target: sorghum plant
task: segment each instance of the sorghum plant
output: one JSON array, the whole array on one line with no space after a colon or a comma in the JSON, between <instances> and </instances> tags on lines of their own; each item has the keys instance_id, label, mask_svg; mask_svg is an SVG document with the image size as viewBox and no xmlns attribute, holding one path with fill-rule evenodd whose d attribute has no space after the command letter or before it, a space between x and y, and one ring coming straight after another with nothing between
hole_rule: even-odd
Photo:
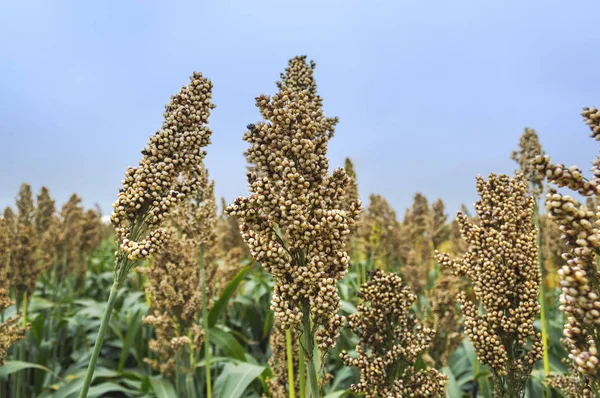
<instances>
[{"instance_id":1,"label":"sorghum plant","mask_svg":"<svg viewBox=\"0 0 600 398\"><path fill-rule=\"evenodd\" d=\"M357 280L357 285L359 286L365 277L367 264L360 259L361 251L361 243L366 243L363 238L362 242L358 233L362 228L360 227L363 223L364 216L350 228L350 233L348 236L347 251L350 257L351 264L354 268L354 270ZM358 184L354 165L349 157L345 159L344 169L351 181L347 190L346 199L348 207L357 200L359 199Z\"/></svg>"},{"instance_id":2,"label":"sorghum plant","mask_svg":"<svg viewBox=\"0 0 600 398\"><path fill-rule=\"evenodd\" d=\"M438 277L434 285L426 294L429 305L429 310L428 325L436 331L429 350L429 355L437 369L440 369L447 365L448 360L450 356L463 341L464 336L461 330L461 317L457 298L460 292L465 286L463 280L455 275L448 268L442 268Z\"/></svg>"},{"instance_id":3,"label":"sorghum plant","mask_svg":"<svg viewBox=\"0 0 600 398\"><path fill-rule=\"evenodd\" d=\"M524 177L530 184L530 194L536 198L540 196L544 189L544 174L537 169L533 160L538 156L543 156L544 152L539 141L539 138L535 130L526 127L520 138L518 150L512 152L511 157L519 166L519 168Z\"/></svg>"},{"instance_id":4,"label":"sorghum plant","mask_svg":"<svg viewBox=\"0 0 600 398\"><path fill-rule=\"evenodd\" d=\"M450 228L449 239L451 250L453 255L458 256L462 255L467 249L466 243L461 233L460 228L460 224L456 218L450 224Z\"/></svg>"},{"instance_id":5,"label":"sorghum plant","mask_svg":"<svg viewBox=\"0 0 600 398\"><path fill-rule=\"evenodd\" d=\"M434 250L437 250L443 242L447 240L449 232L448 224L446 224L448 217L447 213L445 213L445 206L441 198L432 203L432 220L431 225L432 229L431 233L431 237Z\"/></svg>"},{"instance_id":6,"label":"sorghum plant","mask_svg":"<svg viewBox=\"0 0 600 398\"><path fill-rule=\"evenodd\" d=\"M13 304L9 297L10 282L8 276L8 270L12 265L11 261L13 240L12 237L12 228L8 221L2 218L0 221L0 313ZM7 355L9 348L16 342L24 338L26 332L29 326L23 328L19 326L19 321L20 315L7 320L0 324L0 367L4 365L4 361Z\"/></svg>"},{"instance_id":7,"label":"sorghum plant","mask_svg":"<svg viewBox=\"0 0 600 398\"><path fill-rule=\"evenodd\" d=\"M359 194L358 187L357 178L355 170L354 165L350 158L345 158L344 169L347 175L351 180L351 181L346 192L347 207L349 208L355 202L360 199ZM354 224L351 229L351 236L355 235L358 225L359 224Z\"/></svg>"},{"instance_id":8,"label":"sorghum plant","mask_svg":"<svg viewBox=\"0 0 600 398\"><path fill-rule=\"evenodd\" d=\"M243 139L252 145L247 152L248 160L256 166L256 172L248 174L250 193L249 197L239 197L227 209L227 214L240 219L242 235L249 247L252 255L276 279L271 307L283 329L300 326L303 350L308 368L311 398L319 396L317 376L313 360L313 349L315 341L320 349L325 350L335 345L343 319L338 313L340 302L336 284L346 273L349 259L346 250L347 237L360 212L360 200L347 205L346 192L351 181L343 169L337 169L328 175L327 145L337 119L325 118L313 78L314 63L307 65L303 56L291 59L279 85L279 92L272 97L260 95L255 102L266 121L250 126Z\"/></svg>"},{"instance_id":9,"label":"sorghum plant","mask_svg":"<svg viewBox=\"0 0 600 398\"><path fill-rule=\"evenodd\" d=\"M40 241L40 256L43 270L51 269L55 279L62 279L67 276L74 276L79 284L85 279L86 271L86 259L102 240L102 226L99 215L96 211L91 209L86 212L81 204L81 198L74 193L61 208L60 216L53 217L47 222L48 227Z\"/></svg>"},{"instance_id":10,"label":"sorghum plant","mask_svg":"<svg viewBox=\"0 0 600 398\"><path fill-rule=\"evenodd\" d=\"M429 276L434 264L434 259L433 255L434 251L433 228L433 213L429 207L428 201L424 195L417 193L414 198L412 208L405 215L406 219L403 223L404 229L403 233L407 234L409 240L404 249L406 253L404 262L401 269L401 273L406 283L411 287L418 298L423 294L429 281Z\"/></svg>"},{"instance_id":11,"label":"sorghum plant","mask_svg":"<svg viewBox=\"0 0 600 398\"><path fill-rule=\"evenodd\" d=\"M14 291L18 310L26 311L27 301L35 291L38 278L42 275L43 270L37 260L36 254L38 245L38 237L35 225L35 208L31 189L28 184L22 183L16 202L18 212L11 227L14 231L13 240L13 248L11 258L11 267L9 270L9 276L11 280L11 286ZM9 223L12 220L7 219Z\"/></svg>"},{"instance_id":12,"label":"sorghum plant","mask_svg":"<svg viewBox=\"0 0 600 398\"><path fill-rule=\"evenodd\" d=\"M220 252L227 256L231 252L236 252L243 257L249 255L248 248L241 235L239 220L235 217L226 215L225 211L227 204L224 198L221 198L221 206L222 212L217 221L216 230L218 243Z\"/></svg>"},{"instance_id":13,"label":"sorghum plant","mask_svg":"<svg viewBox=\"0 0 600 398\"><path fill-rule=\"evenodd\" d=\"M477 190L481 198L474 205L480 220L480 225L472 224L463 213L457 213L463 236L468 243L468 251L461 257L453 260L447 253L435 253L442 267L452 267L457 275L465 276L471 284L478 303L471 302L463 291L458 297L465 320L465 331L473 345L480 363L489 365L493 376L495 397L522 397L525 391L525 386L534 364L542 357L541 336L535 332L533 324L540 309L538 300L540 280L540 273L537 262L538 250L536 243L536 234L532 219L533 199L527 195L528 185L520 173L513 180L509 176L491 174L486 182L482 177L477 177ZM478 305L483 309L482 314L477 310Z\"/></svg>"},{"instance_id":14,"label":"sorghum plant","mask_svg":"<svg viewBox=\"0 0 600 398\"><path fill-rule=\"evenodd\" d=\"M511 158L519 165L520 171L529 186L529 194L534 198L533 220L536 231L536 242L538 249L538 266L540 270L542 283L540 285L540 305L541 325L543 349L543 358L544 372L546 379L549 375L550 371L548 340L548 324L546 318L546 303L545 284L547 277L543 261L542 242L542 225L539 210L538 200L544 189L544 175L537 170L534 161L537 156L542 156L544 153L536 133L533 129L525 128L524 132L520 138L518 150L512 153Z\"/></svg>"},{"instance_id":15,"label":"sorghum plant","mask_svg":"<svg viewBox=\"0 0 600 398\"><path fill-rule=\"evenodd\" d=\"M38 239L40 239L50 226L52 222L52 218L56 211L55 205L55 201L51 197L49 191L47 187L43 186L40 191L37 197L37 206L35 210L35 220L36 228L38 235Z\"/></svg>"},{"instance_id":16,"label":"sorghum plant","mask_svg":"<svg viewBox=\"0 0 600 398\"><path fill-rule=\"evenodd\" d=\"M386 199L380 195L375 194L371 194L369 198L369 204L366 211L362 216L360 220L360 235L365 244L365 251L370 257L370 261L372 265L383 269L390 266L394 263L396 250L395 231L398 227L398 222L396 217L396 213Z\"/></svg>"},{"instance_id":17,"label":"sorghum plant","mask_svg":"<svg viewBox=\"0 0 600 398\"><path fill-rule=\"evenodd\" d=\"M149 344L151 350L158 355L158 359L145 359L149 364L166 376L173 377L177 371L181 370L185 373L193 373L193 362L187 359L196 357L202 346L204 331L198 321L201 315L202 306L201 271L202 261L205 268L207 307L212 305L214 288L217 277L217 268L214 260L216 248L216 241L215 237L216 209L213 187L214 183L208 181L208 176L205 171L200 178L200 185L195 199L180 204L173 210L172 223L166 238L151 259L149 268L138 267L139 271L147 275L148 281L146 291L151 303L151 314L143 319L144 323L153 325L156 337Z\"/></svg>"},{"instance_id":18,"label":"sorghum plant","mask_svg":"<svg viewBox=\"0 0 600 398\"><path fill-rule=\"evenodd\" d=\"M548 214L540 214L541 236L541 249L544 266L548 277L551 277L556 275L555 271L561 268L564 262L562 258L562 254L569 251L569 249L565 242L561 239L562 233L560 226L555 219L550 218Z\"/></svg>"},{"instance_id":19,"label":"sorghum plant","mask_svg":"<svg viewBox=\"0 0 600 398\"><path fill-rule=\"evenodd\" d=\"M273 374L266 382L269 387L269 391L272 397L298 396L302 397L299 390L299 380L298 376L299 370L299 349L297 331L294 329L284 329L277 320L273 325L269 341L272 354L268 362ZM288 383L291 375L293 379L293 387ZM287 390L287 388L294 388L294 392ZM291 359L288 354L288 350L291 355Z\"/></svg>"},{"instance_id":20,"label":"sorghum plant","mask_svg":"<svg viewBox=\"0 0 600 398\"><path fill-rule=\"evenodd\" d=\"M344 350L340 355L345 365L359 368L360 374L360 382L351 386L351 392L365 394L367 398L392 397L445 397L446 377L434 369L417 370L414 364L430 345L435 332L420 323L410 309L416 298L409 287L396 274L375 270L370 273L370 280L361 286L359 296L362 301L357 307L358 312L348 317L349 328L359 337L355 358Z\"/></svg>"},{"instance_id":21,"label":"sorghum plant","mask_svg":"<svg viewBox=\"0 0 600 398\"><path fill-rule=\"evenodd\" d=\"M573 362L568 359L563 359L562 362L566 363L569 370L568 373L560 375L552 375L546 380L549 386L558 390L561 390L564 395L569 398L588 398L597 397L593 393L592 387L589 384L583 383Z\"/></svg>"},{"instance_id":22,"label":"sorghum plant","mask_svg":"<svg viewBox=\"0 0 600 398\"><path fill-rule=\"evenodd\" d=\"M207 125L209 115L214 106L211 101L212 83L199 73L194 73L188 86L184 86L178 94L172 97L164 112L164 124L151 138L146 148L142 151L143 157L138 166L129 168L123 181L123 185L113 206L114 210L111 218L119 248L116 253L114 281L92 355L80 397L86 397L100 350L119 288L136 260L146 258L158 248L168 233L161 225L175 206L191 198L192 194L198 189L202 163L206 153L202 148L209 144L211 132Z\"/></svg>"},{"instance_id":23,"label":"sorghum plant","mask_svg":"<svg viewBox=\"0 0 600 398\"><path fill-rule=\"evenodd\" d=\"M550 189L546 198L546 205L550 218L558 223L562 232L562 237L569 249L562 255L566 262L558 272L562 291L560 299L561 304L560 308L567 316L567 322L564 327L565 343L574 366L580 377L579 392L591 389L597 396L600 392L600 368L598 354L600 339L598 332L600 321L600 295L598 269L595 257L600 253L600 231L595 220L600 208L591 209L586 205L581 205L573 198L558 192L554 189ZM550 182L561 187L565 187L586 197L596 199L600 193L600 156L593 163L592 171L593 177L588 180L577 166L566 167L565 165L551 163L548 155L536 157L535 162L537 170L544 174ZM584 108L582 115L592 132L593 138L600 142L600 112L594 108Z\"/></svg>"}]
</instances>

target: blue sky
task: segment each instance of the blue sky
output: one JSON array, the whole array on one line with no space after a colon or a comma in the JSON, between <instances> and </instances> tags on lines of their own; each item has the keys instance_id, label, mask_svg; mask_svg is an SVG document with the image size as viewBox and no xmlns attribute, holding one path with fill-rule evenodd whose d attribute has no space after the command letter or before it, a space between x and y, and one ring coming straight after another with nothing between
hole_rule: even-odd
<instances>
[{"instance_id":1,"label":"blue sky","mask_svg":"<svg viewBox=\"0 0 600 398\"><path fill-rule=\"evenodd\" d=\"M304 53L317 62L316 77L327 115L341 118L330 147L331 166L341 166L346 155L355 161L362 198L376 192L386 197L401 216L416 192L422 192L431 200L441 196L452 213L462 204L476 201L475 176L514 171L515 166L509 156L525 126L537 129L545 149L555 160L588 169L598 149L579 115L582 106L600 106L600 80L596 78L600 32L597 28L599 1L428 1L418 0L384 1L162 1L7 1L0 2L0 118L1 122L0 205L12 204L20 183L27 180L36 191L45 184L62 204L73 191L81 194L87 207L97 203L109 214L127 165L135 165L148 138L161 124L163 106L196 69L214 82L215 109L210 121L214 134L206 162L216 183L216 194L229 200L246 192L244 151L248 146L241 139L247 124L261 120L253 100L261 93L271 94L289 58Z\"/></svg>"}]
</instances>

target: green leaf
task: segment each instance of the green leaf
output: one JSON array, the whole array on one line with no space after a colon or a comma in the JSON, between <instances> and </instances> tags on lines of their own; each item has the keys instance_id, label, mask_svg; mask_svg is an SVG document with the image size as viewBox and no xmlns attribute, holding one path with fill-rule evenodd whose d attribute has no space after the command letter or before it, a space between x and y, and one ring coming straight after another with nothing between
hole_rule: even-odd
<instances>
[{"instance_id":1,"label":"green leaf","mask_svg":"<svg viewBox=\"0 0 600 398\"><path fill-rule=\"evenodd\" d=\"M326 395L324 398L339 398L347 396L350 392L347 390L343 390L341 391L337 391Z\"/></svg>"},{"instance_id":2,"label":"green leaf","mask_svg":"<svg viewBox=\"0 0 600 398\"><path fill-rule=\"evenodd\" d=\"M221 293L220 297L214 304L209 313L208 318L208 323L210 328L214 327L219 317L223 311L227 308L229 301L237 289L239 285L244 279L246 275L250 268L246 267L239 271L237 275L227 284Z\"/></svg>"},{"instance_id":3,"label":"green leaf","mask_svg":"<svg viewBox=\"0 0 600 398\"><path fill-rule=\"evenodd\" d=\"M442 369L442 373L444 373L448 378L446 385L446 397L450 398L453 397L460 397L463 395L460 387L456 380L456 379L451 369L447 366Z\"/></svg>"},{"instance_id":4,"label":"green leaf","mask_svg":"<svg viewBox=\"0 0 600 398\"><path fill-rule=\"evenodd\" d=\"M351 303L345 300L341 300L341 310L345 313L349 315L357 313L357 308Z\"/></svg>"},{"instance_id":5,"label":"green leaf","mask_svg":"<svg viewBox=\"0 0 600 398\"><path fill-rule=\"evenodd\" d=\"M40 312L31 323L31 331L33 335L39 344L42 342L44 325L46 318L44 314Z\"/></svg>"},{"instance_id":6,"label":"green leaf","mask_svg":"<svg viewBox=\"0 0 600 398\"><path fill-rule=\"evenodd\" d=\"M177 394L172 384L166 379L160 376L150 378L150 383L154 392L158 398L177 398Z\"/></svg>"},{"instance_id":7,"label":"green leaf","mask_svg":"<svg viewBox=\"0 0 600 398\"><path fill-rule=\"evenodd\" d=\"M84 381L83 377L81 377L70 381L64 385L50 397L54 398L59 398L76 397L75 393L76 395L82 389Z\"/></svg>"},{"instance_id":8,"label":"green leaf","mask_svg":"<svg viewBox=\"0 0 600 398\"><path fill-rule=\"evenodd\" d=\"M209 341L214 344L221 349L226 356L237 359L246 363L247 359L244 350L244 349L236 339L229 333L217 327L209 328Z\"/></svg>"},{"instance_id":9,"label":"green leaf","mask_svg":"<svg viewBox=\"0 0 600 398\"><path fill-rule=\"evenodd\" d=\"M267 313L263 324L262 337L264 339L267 337L272 327L273 323L273 313L272 311L268 311Z\"/></svg>"},{"instance_id":10,"label":"green leaf","mask_svg":"<svg viewBox=\"0 0 600 398\"><path fill-rule=\"evenodd\" d=\"M0 377L4 377L13 373L24 369L33 368L40 369L52 374L55 377L60 380L60 377L50 369L44 366L37 364L28 362L20 361L6 361L4 366L0 367Z\"/></svg>"},{"instance_id":11,"label":"green leaf","mask_svg":"<svg viewBox=\"0 0 600 398\"><path fill-rule=\"evenodd\" d=\"M28 306L28 312L30 313L40 311L42 310L54 308L57 304L46 299L38 296L34 296L31 300Z\"/></svg>"},{"instance_id":12,"label":"green leaf","mask_svg":"<svg viewBox=\"0 0 600 398\"><path fill-rule=\"evenodd\" d=\"M130 395L135 395L136 391L127 388L113 382L106 382L90 387L87 398L95 398L103 396L109 392L121 392Z\"/></svg>"},{"instance_id":13,"label":"green leaf","mask_svg":"<svg viewBox=\"0 0 600 398\"><path fill-rule=\"evenodd\" d=\"M231 357L211 357L210 360L210 364L218 363L223 362L227 362L231 361ZM205 367L206 365L205 359L200 359L202 360L197 361L195 367L197 368L201 367Z\"/></svg>"},{"instance_id":14,"label":"green leaf","mask_svg":"<svg viewBox=\"0 0 600 398\"><path fill-rule=\"evenodd\" d=\"M122 371L130 351L132 345L136 336L137 335L142 323L142 312L138 310L132 316L127 329L126 335L124 339L119 362L118 364L117 371L120 372Z\"/></svg>"},{"instance_id":15,"label":"green leaf","mask_svg":"<svg viewBox=\"0 0 600 398\"><path fill-rule=\"evenodd\" d=\"M222 372L216 380L214 386L215 398L240 398L249 385L266 370L266 367L247 363L239 363L235 364L230 362L225 365Z\"/></svg>"}]
</instances>

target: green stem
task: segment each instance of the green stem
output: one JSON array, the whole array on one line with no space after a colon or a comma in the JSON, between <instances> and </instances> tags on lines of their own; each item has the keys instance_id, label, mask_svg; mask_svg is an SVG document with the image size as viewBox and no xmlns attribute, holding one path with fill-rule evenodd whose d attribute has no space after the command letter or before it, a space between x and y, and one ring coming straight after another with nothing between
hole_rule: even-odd
<instances>
[{"instance_id":1,"label":"green stem","mask_svg":"<svg viewBox=\"0 0 600 398\"><path fill-rule=\"evenodd\" d=\"M179 355L179 351L178 349L175 353L175 389L177 394L179 395L181 394L180 379L180 370L179 372L180 366Z\"/></svg>"},{"instance_id":2,"label":"green stem","mask_svg":"<svg viewBox=\"0 0 600 398\"><path fill-rule=\"evenodd\" d=\"M304 352L301 348L299 351L299 388L300 398L305 398L306 396L306 386L305 367L305 363Z\"/></svg>"},{"instance_id":3,"label":"green stem","mask_svg":"<svg viewBox=\"0 0 600 398\"><path fill-rule=\"evenodd\" d=\"M207 302L206 285L206 274L204 258L204 245L201 243L200 250L200 271L202 295L202 309L203 321L205 361L206 388L207 398L212 398L211 372L210 367L210 353L209 330Z\"/></svg>"},{"instance_id":4,"label":"green stem","mask_svg":"<svg viewBox=\"0 0 600 398\"><path fill-rule=\"evenodd\" d=\"M314 348L314 337L311 330L310 309L310 304L307 301L303 306L302 332L303 342L302 349L304 352L305 362L308 369L308 384L309 390L307 396L311 398L319 398L319 391L317 374L313 358Z\"/></svg>"},{"instance_id":5,"label":"green stem","mask_svg":"<svg viewBox=\"0 0 600 398\"><path fill-rule=\"evenodd\" d=\"M112 313L116 300L119 287L119 283L117 278L115 275L115 279L111 288L105 311L103 316L89 364L84 382L79 398L86 398L93 376L97 361Z\"/></svg>"},{"instance_id":6,"label":"green stem","mask_svg":"<svg viewBox=\"0 0 600 398\"><path fill-rule=\"evenodd\" d=\"M196 363L194 353L193 345L191 342L188 347L189 354L188 359L189 363L187 365L189 370L186 376L186 380L187 390L188 397L195 397L198 395L196 392L194 380L194 371L195 367L194 364ZM187 334L191 341L194 341L191 337L191 331Z\"/></svg>"},{"instance_id":7,"label":"green stem","mask_svg":"<svg viewBox=\"0 0 600 398\"><path fill-rule=\"evenodd\" d=\"M16 396L17 398L21 397L22 392L25 387L25 383L23 383L23 380L26 376L26 371L18 372L16 386ZM28 297L28 293L24 292L22 300L22 327L24 330L27 326L27 319ZM21 361L25 361L25 341L21 341L16 347L17 353L17 359Z\"/></svg>"},{"instance_id":8,"label":"green stem","mask_svg":"<svg viewBox=\"0 0 600 398\"><path fill-rule=\"evenodd\" d=\"M286 344L287 366L288 375L289 395L290 398L295 398L295 392L294 371L293 360L292 339L291 332L289 328L285 330Z\"/></svg>"}]
</instances>

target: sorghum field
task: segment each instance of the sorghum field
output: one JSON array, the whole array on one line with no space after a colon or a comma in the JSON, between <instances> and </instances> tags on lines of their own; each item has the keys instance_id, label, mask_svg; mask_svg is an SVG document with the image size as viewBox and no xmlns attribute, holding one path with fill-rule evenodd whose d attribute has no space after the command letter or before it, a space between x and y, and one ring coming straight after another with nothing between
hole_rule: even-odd
<instances>
[{"instance_id":1,"label":"sorghum field","mask_svg":"<svg viewBox=\"0 0 600 398\"><path fill-rule=\"evenodd\" d=\"M51 186L34 193L26 181L0 219L0 397L187 397L232 398L247 397L597 397L600 393L600 279L597 271L600 252L600 159L580 159L590 174L546 154L534 129L525 129L512 154L515 174L492 174L475 178L479 200L456 215L447 214L443 200L415 193L412 207L399 216L383 196L372 194L366 204L359 200L360 183L351 158L338 170L328 167L328 146L339 119L324 113L314 76L315 63L304 56L292 57L277 83L255 98L261 118L249 121L245 131L248 195L217 204L213 181L203 162L211 147L210 119L215 88L207 76L193 71L188 84L175 93L165 106L164 120L125 174L108 224L97 209L85 209L76 193L65 204L54 201ZM600 140L600 112L595 108L583 108L580 134L591 134L590 142Z\"/></svg>"}]
</instances>

